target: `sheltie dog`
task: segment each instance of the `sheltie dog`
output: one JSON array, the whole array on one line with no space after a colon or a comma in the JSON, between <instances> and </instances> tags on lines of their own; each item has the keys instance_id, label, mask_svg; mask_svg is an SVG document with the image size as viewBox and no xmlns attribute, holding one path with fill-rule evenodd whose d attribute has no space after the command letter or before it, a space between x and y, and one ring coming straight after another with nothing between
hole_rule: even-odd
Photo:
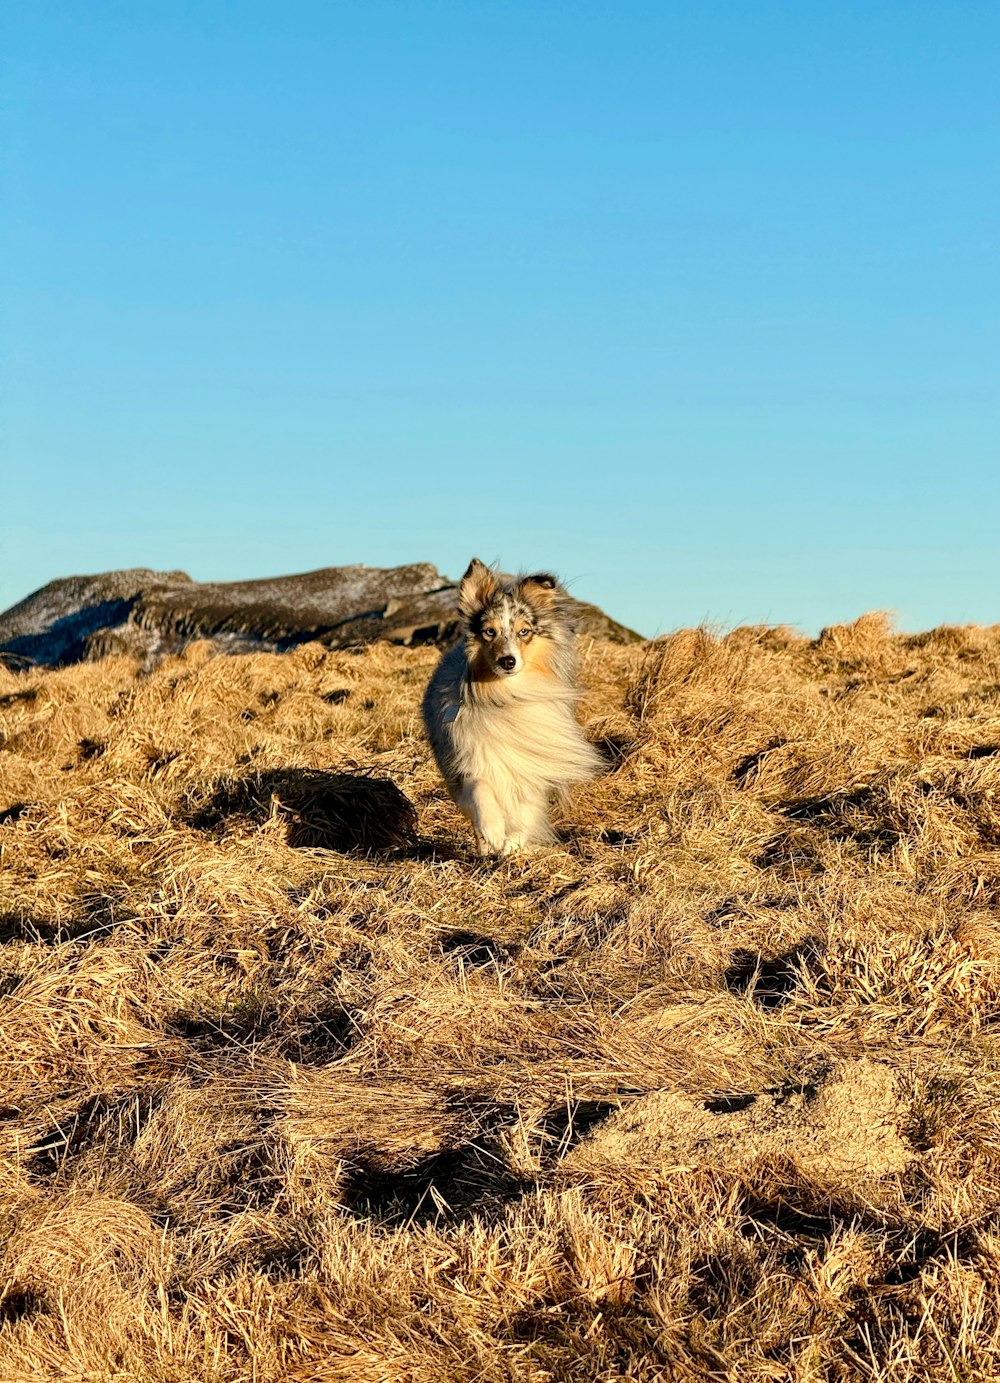
<instances>
[{"instance_id":1,"label":"sheltie dog","mask_svg":"<svg viewBox=\"0 0 1000 1383\"><path fill-rule=\"evenodd\" d=\"M473 826L480 855L507 854L529 846L548 843L556 839L549 818L553 797L564 795L568 786L594 777L605 766L599 752L586 741L573 713L578 697L574 629L566 607L566 592L549 573L508 579L474 558L460 581L458 603L463 641L443 655L422 700L424 721L434 756L454 801Z\"/></svg>"}]
</instances>

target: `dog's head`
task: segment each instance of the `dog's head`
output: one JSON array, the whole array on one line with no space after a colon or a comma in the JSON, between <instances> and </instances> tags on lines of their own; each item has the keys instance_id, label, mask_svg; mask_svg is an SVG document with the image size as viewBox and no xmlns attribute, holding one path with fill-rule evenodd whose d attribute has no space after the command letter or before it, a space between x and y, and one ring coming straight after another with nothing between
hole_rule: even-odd
<instances>
[{"instance_id":1,"label":"dog's head","mask_svg":"<svg viewBox=\"0 0 1000 1383\"><path fill-rule=\"evenodd\" d=\"M542 663L539 644L555 633L562 589L554 575L539 573L508 581L474 557L459 585L459 607L470 658L483 675L502 679L514 676L524 669Z\"/></svg>"}]
</instances>

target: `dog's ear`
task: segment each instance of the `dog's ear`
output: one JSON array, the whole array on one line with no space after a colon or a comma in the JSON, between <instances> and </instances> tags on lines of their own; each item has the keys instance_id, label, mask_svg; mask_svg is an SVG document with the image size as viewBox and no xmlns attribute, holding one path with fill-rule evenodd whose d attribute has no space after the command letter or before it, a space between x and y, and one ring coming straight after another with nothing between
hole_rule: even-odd
<instances>
[{"instance_id":1,"label":"dog's ear","mask_svg":"<svg viewBox=\"0 0 1000 1383\"><path fill-rule=\"evenodd\" d=\"M539 608L551 608L556 605L559 593L559 585L556 577L548 573L536 573L522 578L518 584L518 593L531 604Z\"/></svg>"},{"instance_id":2,"label":"dog's ear","mask_svg":"<svg viewBox=\"0 0 1000 1383\"><path fill-rule=\"evenodd\" d=\"M460 611L466 618L470 618L486 605L499 591L499 583L494 572L477 558L473 558L460 582L458 605Z\"/></svg>"}]
</instances>

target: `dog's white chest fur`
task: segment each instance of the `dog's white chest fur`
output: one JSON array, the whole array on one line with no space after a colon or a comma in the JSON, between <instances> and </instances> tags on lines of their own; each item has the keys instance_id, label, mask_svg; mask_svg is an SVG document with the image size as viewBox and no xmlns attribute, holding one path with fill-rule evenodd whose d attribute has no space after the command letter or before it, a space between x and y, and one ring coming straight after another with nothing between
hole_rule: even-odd
<instances>
[{"instance_id":1,"label":"dog's white chest fur","mask_svg":"<svg viewBox=\"0 0 1000 1383\"><path fill-rule=\"evenodd\" d=\"M498 698L470 683L463 651L455 648L442 659L425 696L424 715L435 756L455 802L473 824L482 853L506 853L555 839L549 819L551 799L572 784L592 779L602 766L599 754L585 739L573 713L577 691L551 678L520 674L517 685Z\"/></svg>"},{"instance_id":2,"label":"dog's white chest fur","mask_svg":"<svg viewBox=\"0 0 1000 1383\"><path fill-rule=\"evenodd\" d=\"M452 740L455 766L464 778L485 781L506 797L519 796L522 790L532 792L544 785L550 792L591 777L592 757L573 716L571 696L526 694L497 705L468 698L463 702L449 728Z\"/></svg>"}]
</instances>

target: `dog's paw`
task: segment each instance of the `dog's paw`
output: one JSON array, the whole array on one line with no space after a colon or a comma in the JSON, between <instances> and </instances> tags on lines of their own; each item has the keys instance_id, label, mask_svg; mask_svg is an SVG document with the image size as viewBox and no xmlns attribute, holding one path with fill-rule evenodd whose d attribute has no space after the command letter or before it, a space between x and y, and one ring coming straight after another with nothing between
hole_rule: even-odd
<instances>
[{"instance_id":1,"label":"dog's paw","mask_svg":"<svg viewBox=\"0 0 1000 1383\"><path fill-rule=\"evenodd\" d=\"M477 835L476 840L478 854L483 858L506 858L522 852L530 847L527 841L520 836L508 837L494 839Z\"/></svg>"}]
</instances>

